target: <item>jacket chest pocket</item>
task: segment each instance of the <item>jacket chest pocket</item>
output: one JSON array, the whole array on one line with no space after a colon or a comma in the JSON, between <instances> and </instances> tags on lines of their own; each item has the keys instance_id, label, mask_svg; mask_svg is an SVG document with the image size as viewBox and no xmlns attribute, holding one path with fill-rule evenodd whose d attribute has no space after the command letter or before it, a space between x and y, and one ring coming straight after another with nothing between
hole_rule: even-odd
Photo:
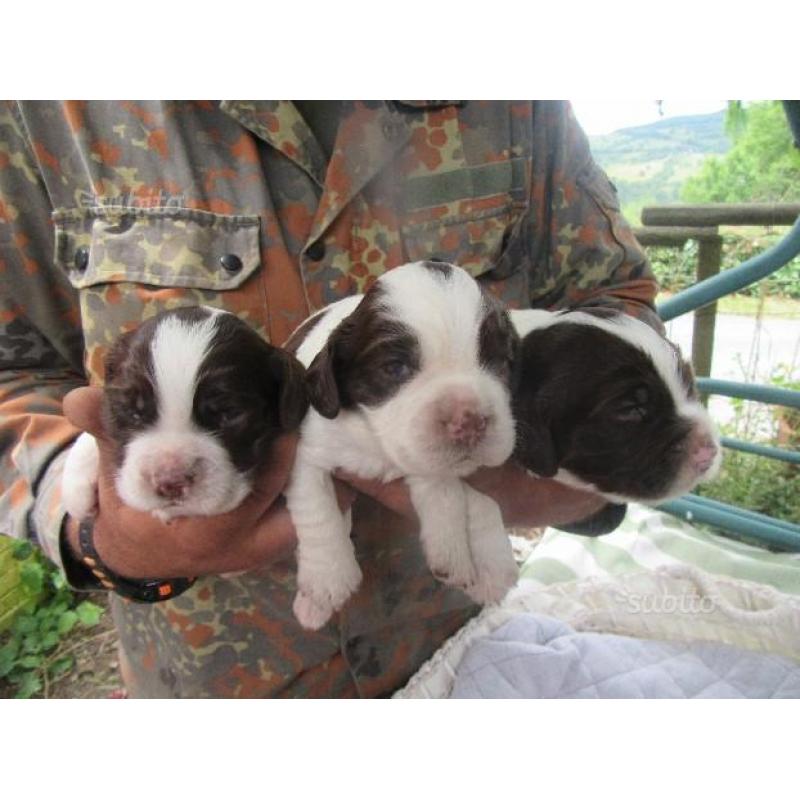
<instances>
[{"instance_id":1,"label":"jacket chest pocket","mask_svg":"<svg viewBox=\"0 0 800 800\"><path fill-rule=\"evenodd\" d=\"M436 259L456 264L464 268L474 277L491 273L492 277L505 278L521 266L518 245L525 234L524 225L527 210L529 161L522 157L407 179L402 189L404 213L401 225L401 233L407 256L411 261Z\"/></svg>"},{"instance_id":2,"label":"jacket chest pocket","mask_svg":"<svg viewBox=\"0 0 800 800\"><path fill-rule=\"evenodd\" d=\"M133 329L143 320L163 310L180 306L207 305L231 311L244 318L264 335L266 330L261 292L249 279L260 267L259 220L258 216L228 216L181 208L126 209L99 208L54 211L56 262L67 274L71 283L79 292L88 373L93 381L100 380L105 352L121 333Z\"/></svg>"}]
</instances>

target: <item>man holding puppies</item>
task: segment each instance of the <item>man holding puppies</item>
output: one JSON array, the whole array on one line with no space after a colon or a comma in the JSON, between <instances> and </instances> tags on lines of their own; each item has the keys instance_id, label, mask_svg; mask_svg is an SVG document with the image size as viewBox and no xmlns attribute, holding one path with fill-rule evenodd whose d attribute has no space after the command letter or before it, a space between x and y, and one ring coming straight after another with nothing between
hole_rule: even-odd
<instances>
[{"instance_id":1,"label":"man holding puppies","mask_svg":"<svg viewBox=\"0 0 800 800\"><path fill-rule=\"evenodd\" d=\"M74 388L101 383L103 357L118 335L165 307L205 304L234 312L277 346L311 313L336 299L365 290L378 275L407 261L438 260L459 264L509 306L555 308L582 303L619 305L657 325L653 309L656 285L643 254L621 216L613 187L594 163L568 104L558 102L348 101L6 103L0 110L0 274L3 278L2 343L6 354L0 389L2 431L0 517L4 534L36 540L78 588L94 588L95 577L79 563L78 524L64 514L58 488L65 454L81 428L98 437L102 468L93 542L104 563L129 581L201 576L185 592L164 602L140 603L113 598L112 608L120 634L124 677L132 697L385 696L401 686L423 661L478 610L462 593L438 583L426 570L407 497L399 484L339 483L339 503L354 506L354 540L365 575L361 590L330 625L313 634L302 631L293 616L295 535L280 497L293 463L296 439L279 439L274 460L243 505L223 516L178 519L168 526L123 504L114 492L109 452L99 413L99 388ZM477 474L470 481L499 502L507 525L567 524L602 511L605 501L546 480L535 480L509 465Z\"/></svg>"}]
</instances>

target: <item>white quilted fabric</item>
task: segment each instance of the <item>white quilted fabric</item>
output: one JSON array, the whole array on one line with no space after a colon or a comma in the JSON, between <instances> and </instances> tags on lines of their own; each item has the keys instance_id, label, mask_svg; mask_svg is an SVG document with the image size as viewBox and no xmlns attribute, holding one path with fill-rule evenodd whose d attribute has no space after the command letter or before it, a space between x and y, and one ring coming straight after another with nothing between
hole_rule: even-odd
<instances>
[{"instance_id":1,"label":"white quilted fabric","mask_svg":"<svg viewBox=\"0 0 800 800\"><path fill-rule=\"evenodd\" d=\"M667 642L607 634L578 632L559 620L536 614L519 614L488 636L477 639L467 650L456 670L451 698L755 698L764 699L800 697L800 664L785 658L709 642Z\"/></svg>"},{"instance_id":2,"label":"white quilted fabric","mask_svg":"<svg viewBox=\"0 0 800 800\"><path fill-rule=\"evenodd\" d=\"M444 644L395 696L399 698L442 698L450 696L463 658L473 645L516 618L527 614L542 615L563 622L574 632L615 634L642 640L655 640L680 646L695 643L713 643L800 663L800 598L780 592L771 587L727 577L713 576L687 564L607 578L592 577L545 587L535 581L523 580L500 606L487 608Z\"/></svg>"}]
</instances>

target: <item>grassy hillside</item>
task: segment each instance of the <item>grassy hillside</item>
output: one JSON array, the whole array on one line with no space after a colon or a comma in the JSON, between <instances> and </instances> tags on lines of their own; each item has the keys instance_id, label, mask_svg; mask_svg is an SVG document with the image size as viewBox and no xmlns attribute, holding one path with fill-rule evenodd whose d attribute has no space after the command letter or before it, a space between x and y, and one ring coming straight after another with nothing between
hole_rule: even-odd
<instances>
[{"instance_id":1,"label":"grassy hillside","mask_svg":"<svg viewBox=\"0 0 800 800\"><path fill-rule=\"evenodd\" d=\"M617 187L624 212L631 224L640 225L640 210L645 205L679 202L682 183L690 175L696 172L706 156L723 154L732 146L724 132L724 110L713 114L671 118L647 125L623 129L607 135L590 137L592 151L597 162L603 167Z\"/></svg>"}]
</instances>

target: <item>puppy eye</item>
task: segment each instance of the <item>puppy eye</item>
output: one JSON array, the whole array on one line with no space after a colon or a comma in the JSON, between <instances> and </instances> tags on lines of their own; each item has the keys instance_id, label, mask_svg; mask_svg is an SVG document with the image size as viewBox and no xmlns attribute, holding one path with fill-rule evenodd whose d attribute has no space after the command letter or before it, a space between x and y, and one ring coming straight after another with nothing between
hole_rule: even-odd
<instances>
[{"instance_id":1,"label":"puppy eye","mask_svg":"<svg viewBox=\"0 0 800 800\"><path fill-rule=\"evenodd\" d=\"M404 380L411 376L412 370L411 365L404 361L397 359L395 360L387 361L382 366L383 373L388 377L394 380Z\"/></svg>"},{"instance_id":2,"label":"puppy eye","mask_svg":"<svg viewBox=\"0 0 800 800\"><path fill-rule=\"evenodd\" d=\"M647 414L646 409L641 406L631 405L620 407L615 416L619 421L626 422L641 422L646 418Z\"/></svg>"},{"instance_id":3,"label":"puppy eye","mask_svg":"<svg viewBox=\"0 0 800 800\"><path fill-rule=\"evenodd\" d=\"M650 396L647 387L643 386L639 386L618 405L615 411L615 418L620 421L627 422L640 422L647 418L648 414L648 407Z\"/></svg>"},{"instance_id":4,"label":"puppy eye","mask_svg":"<svg viewBox=\"0 0 800 800\"><path fill-rule=\"evenodd\" d=\"M207 404L205 411L210 422L216 427L224 427L230 425L238 419L241 415L241 409L228 403L223 401Z\"/></svg>"},{"instance_id":5,"label":"puppy eye","mask_svg":"<svg viewBox=\"0 0 800 800\"><path fill-rule=\"evenodd\" d=\"M230 409L223 409L218 411L214 414L214 418L218 426L227 426L234 422L239 415L238 413Z\"/></svg>"}]
</instances>

